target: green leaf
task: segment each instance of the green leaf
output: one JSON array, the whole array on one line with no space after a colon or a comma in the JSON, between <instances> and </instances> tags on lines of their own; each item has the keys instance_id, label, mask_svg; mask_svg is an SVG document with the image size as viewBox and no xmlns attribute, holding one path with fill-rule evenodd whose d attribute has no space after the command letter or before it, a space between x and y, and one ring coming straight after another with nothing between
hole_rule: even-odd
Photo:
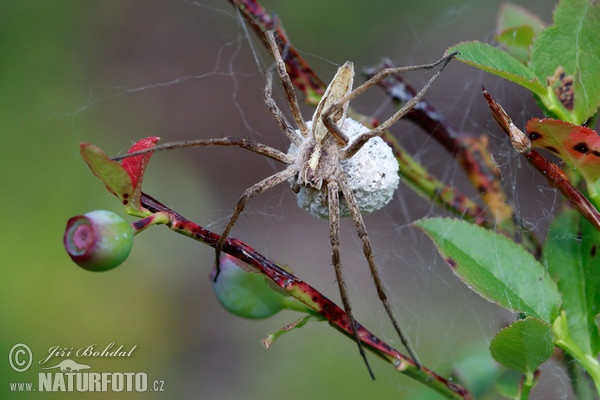
<instances>
[{"instance_id":1,"label":"green leaf","mask_svg":"<svg viewBox=\"0 0 600 400\"><path fill-rule=\"evenodd\" d=\"M504 51L487 44L477 41L463 42L449 48L446 53L455 52L460 52L455 58L458 60L514 82L541 96L545 95L547 91L546 86L540 82L534 72L524 65L516 58Z\"/></svg>"},{"instance_id":2,"label":"green leaf","mask_svg":"<svg viewBox=\"0 0 600 400\"><path fill-rule=\"evenodd\" d=\"M556 280L563 299L562 307L565 311L569 335L578 346L588 354L595 356L600 350L600 336L596 322L596 317L600 311L600 233L583 217L573 210L565 209L554 221L551 226L544 247L544 262L549 272Z\"/></svg>"},{"instance_id":3,"label":"green leaf","mask_svg":"<svg viewBox=\"0 0 600 400\"><path fill-rule=\"evenodd\" d=\"M522 374L516 371L512 370L506 370L501 376L496 383L496 389L499 393L505 397L512 399L521 399L521 394Z\"/></svg>"},{"instance_id":4,"label":"green leaf","mask_svg":"<svg viewBox=\"0 0 600 400\"><path fill-rule=\"evenodd\" d=\"M528 26L519 26L521 27L508 28L496 36L496 41L504 46L504 47L508 53L518 59L521 63L526 64L529 59L530 46L532 45L535 33L532 27Z\"/></svg>"},{"instance_id":5,"label":"green leaf","mask_svg":"<svg viewBox=\"0 0 600 400\"><path fill-rule=\"evenodd\" d=\"M504 30L526 26L531 28L536 34L545 28L545 25L539 16L520 6L509 3L503 3L500 8L496 28L498 34L502 33Z\"/></svg>"},{"instance_id":6,"label":"green leaf","mask_svg":"<svg viewBox=\"0 0 600 400\"><path fill-rule=\"evenodd\" d=\"M533 42L534 36L546 26L539 17L522 7L508 3L504 3L500 8L496 29L497 33L495 40L505 48L507 52L525 64L529 59L530 48Z\"/></svg>"},{"instance_id":7,"label":"green leaf","mask_svg":"<svg viewBox=\"0 0 600 400\"><path fill-rule=\"evenodd\" d=\"M80 147L80 152L84 160L94 175L101 179L108 190L116 196L127 205L133 194L134 190L131 178L121 164L111 159L99 148L92 144L86 143L82 143Z\"/></svg>"},{"instance_id":8,"label":"green leaf","mask_svg":"<svg viewBox=\"0 0 600 400\"><path fill-rule=\"evenodd\" d=\"M549 103L541 99L547 107L563 119L575 124L581 124L595 114L600 104L600 59L598 52L600 17L600 3L596 1L584 0L567 0L560 1L554 13L554 24L541 32L534 41L531 52L530 67L540 81L544 82L551 81L547 96L553 100Z\"/></svg>"},{"instance_id":9,"label":"green leaf","mask_svg":"<svg viewBox=\"0 0 600 400\"><path fill-rule=\"evenodd\" d=\"M152 154L152 151L145 154L124 159L122 163L115 161L107 156L101 149L94 145L89 143L81 143L80 148L80 154L94 175L101 179L109 191L120 199L123 206L128 214L142 217L148 215L149 211L145 209L141 206L141 199L142 191L141 184L143 177L144 171ZM135 151L146 150L154 147L159 138L157 137L149 137L137 141L128 152L131 153Z\"/></svg>"},{"instance_id":10,"label":"green leaf","mask_svg":"<svg viewBox=\"0 0 600 400\"><path fill-rule=\"evenodd\" d=\"M490 356L487 346L475 345L477 346L461 351L457 352L455 361L453 361L451 375L454 377L470 391L474 398L481 398L492 389L500 374L503 369Z\"/></svg>"},{"instance_id":11,"label":"green leaf","mask_svg":"<svg viewBox=\"0 0 600 400\"><path fill-rule=\"evenodd\" d=\"M483 297L500 305L513 312L519 312L550 322L557 316L561 299L556 284L552 281L542 265L528 252L505 236L464 221L445 218L430 218L418 221L415 224L426 232L435 243L438 249L455 274L474 290Z\"/></svg>"},{"instance_id":12,"label":"green leaf","mask_svg":"<svg viewBox=\"0 0 600 400\"><path fill-rule=\"evenodd\" d=\"M533 378L534 373L539 366L545 361L550 358L553 352L553 337L551 325L536 318L529 317L515 322L498 332L490 344L490 351L494 359L503 365L509 368L520 372L529 378Z\"/></svg>"}]
</instances>

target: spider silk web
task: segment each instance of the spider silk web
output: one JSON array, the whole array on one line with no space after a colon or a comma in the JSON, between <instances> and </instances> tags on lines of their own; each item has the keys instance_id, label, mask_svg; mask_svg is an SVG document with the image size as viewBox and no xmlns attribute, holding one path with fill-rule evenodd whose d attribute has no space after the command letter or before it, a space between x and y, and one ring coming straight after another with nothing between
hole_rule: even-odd
<instances>
[{"instance_id":1,"label":"spider silk web","mask_svg":"<svg viewBox=\"0 0 600 400\"><path fill-rule=\"evenodd\" d=\"M112 153L125 151L132 140L151 135L161 136L163 141L233 136L252 139L285 151L290 145L265 108L262 96L265 74L273 59L227 1L208 0L169 2L131 0L113 11L98 3L94 26L89 27L95 50L83 54L89 92L70 116L76 141L89 141ZM312 323L279 339L269 351L262 348L259 339L300 316L288 311L262 321L243 320L226 313L215 300L208 279L213 260L212 249L155 228L137 238L138 253L128 263L143 263L148 274L136 284L143 285L145 279L163 279L165 311L165 322L154 329L164 329L171 341L160 344L164 354L148 362L169 364L172 390L181 398L282 398L365 398L438 398L435 394L395 372L390 366L369 355L377 380L371 382L354 343L323 323ZM452 274L428 239L410 224L423 217L450 215L417 195L401 182L393 201L382 210L364 216L378 266L401 324L424 365L445 376L465 354L481 354L497 330L514 320L514 316L474 294ZM312 1L300 2L262 1L263 6L280 18L293 44L326 83L345 60L353 61L357 70L356 85L361 82L360 69L378 64L384 56L399 66L427 63L441 58L446 48L463 40L493 41L495 18L501 1L462 0L449 5L442 2L372 1L350 6L340 0L327 2ZM517 155L491 118L480 92L484 84L519 126L540 113L530 95L521 88L453 61L425 97L450 124L462 132L489 136L494 157L501 170L504 187L523 224L542 239L560 203L560 196ZM244 189L282 168L278 163L232 147L183 150L154 155L144 181L146 191L185 216L220 233ZM232 234L272 259L291 267L294 273L340 304L331 263L327 221L317 220L296 206L296 199L286 184L250 200ZM341 257L356 319L385 341L404 352L378 300L351 220L342 220ZM404 147L439 179L478 199L460 167L433 139L408 121L399 121L392 129ZM567 378L561 369L551 363L544 367L539 390L531 398L569 398ZM379 88L373 88L350 104L354 109L383 120L395 110ZM545 1L515 1L550 21L551 12ZM418 90L431 76L429 72L412 72L405 77ZM282 110L290 117L279 82L275 80L274 95ZM306 120L312 117L313 108L301 105ZM113 204L108 195L96 194L102 203Z\"/></svg>"}]
</instances>

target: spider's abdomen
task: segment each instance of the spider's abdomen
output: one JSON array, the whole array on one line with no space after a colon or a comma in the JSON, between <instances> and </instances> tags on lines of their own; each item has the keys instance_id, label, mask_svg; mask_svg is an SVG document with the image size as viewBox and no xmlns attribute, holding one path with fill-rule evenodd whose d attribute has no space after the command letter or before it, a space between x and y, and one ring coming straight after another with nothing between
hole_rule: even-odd
<instances>
[{"instance_id":1,"label":"spider's abdomen","mask_svg":"<svg viewBox=\"0 0 600 400\"><path fill-rule=\"evenodd\" d=\"M380 137L370 139L352 158L340 161L338 153L334 164L321 166L325 168L337 168L341 167L347 178L349 185L354 193L359 207L362 212L372 212L382 208L392 199L393 195L399 184L398 164L391 148ZM313 215L320 218L329 218L326 189L325 185L319 189L303 181L300 175L298 182L291 182L299 184L299 190L297 194L298 205L308 211ZM342 131L347 134L350 142L359 135L370 130L354 120L347 118L342 127ZM348 216L349 212L345 201L341 198L340 205L340 215ZM292 144L287 154L294 154L299 150ZM331 151L336 147L326 145L322 150ZM329 158L320 157L324 160Z\"/></svg>"}]
</instances>

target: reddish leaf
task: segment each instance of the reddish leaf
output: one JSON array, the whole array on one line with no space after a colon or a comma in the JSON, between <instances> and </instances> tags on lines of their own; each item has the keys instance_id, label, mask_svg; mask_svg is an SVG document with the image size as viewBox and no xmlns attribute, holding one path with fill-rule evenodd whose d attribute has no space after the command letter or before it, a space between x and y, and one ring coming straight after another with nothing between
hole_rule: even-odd
<instances>
[{"instance_id":1,"label":"reddish leaf","mask_svg":"<svg viewBox=\"0 0 600 400\"><path fill-rule=\"evenodd\" d=\"M526 129L533 147L542 148L552 152L562 159L571 167L579 171L590 184L594 182L600 178L600 136L592 129L558 120L548 118L542 119L535 118L528 121Z\"/></svg>"},{"instance_id":2,"label":"reddish leaf","mask_svg":"<svg viewBox=\"0 0 600 400\"><path fill-rule=\"evenodd\" d=\"M133 210L139 210L141 207L142 183L144 171L153 152L148 152L143 154L122 159L121 165L127 173L131 180L133 188L133 192L129 203ZM128 150L128 154L153 148L160 138L158 137L149 137L139 140Z\"/></svg>"},{"instance_id":3,"label":"reddish leaf","mask_svg":"<svg viewBox=\"0 0 600 400\"><path fill-rule=\"evenodd\" d=\"M152 153L150 152L136 156L126 158L120 163L110 158L99 148L89 143L81 143L81 154L85 162L96 176L101 179L109 191L119 198L129 214L143 216L148 212L141 205L141 198L142 192L141 186L144 170ZM130 148L129 153L151 149L159 139L158 137L148 137L137 142Z\"/></svg>"},{"instance_id":4,"label":"reddish leaf","mask_svg":"<svg viewBox=\"0 0 600 400\"><path fill-rule=\"evenodd\" d=\"M123 159L121 164L130 177L134 190L138 188L142 181L145 168L149 160L153 153L149 152L142 155L127 158ZM128 150L128 154L131 153L146 150L154 147L160 138L158 137L149 137L139 140Z\"/></svg>"}]
</instances>

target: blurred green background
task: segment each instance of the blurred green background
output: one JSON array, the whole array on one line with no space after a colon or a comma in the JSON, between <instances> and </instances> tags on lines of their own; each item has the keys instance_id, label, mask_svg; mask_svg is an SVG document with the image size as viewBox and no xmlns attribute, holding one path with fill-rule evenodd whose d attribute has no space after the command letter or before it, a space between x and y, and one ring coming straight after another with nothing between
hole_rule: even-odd
<instances>
[{"instance_id":1,"label":"blurred green background","mask_svg":"<svg viewBox=\"0 0 600 400\"><path fill-rule=\"evenodd\" d=\"M247 321L228 314L216 303L208 279L213 257L212 250L159 227L138 236L132 255L119 269L104 273L90 273L72 265L61 244L67 218L95 209L109 209L122 214L118 202L88 170L78 155L79 142L93 142L111 154L126 150L134 139L155 134L166 140L226 136L251 137L285 150L287 144L263 106L261 89L270 59L226 1L8 1L0 2L2 169L2 208L7 214L0 239L3 252L0 280L0 399L82 398L206 399L400 398L437 398L392 370L390 366L371 357L377 380L372 383L353 343L320 322L283 337L269 350L261 348L260 339L299 316L287 312L265 321ZM400 66L437 60L448 46L467 39L491 40L500 1L322 1L289 2L270 0L263 4L279 16L294 44L326 81L347 58L359 68L375 64L386 55ZM393 206L366 219L378 261L407 332L426 366L445 374L463 353L484 348L494 332L512 317L468 292L446 269L426 240L407 225L414 219L439 212L402 187ZM195 149L154 156L146 177L145 190L200 224L219 231L244 188L277 170L278 166L237 149ZM286 187L254 199L233 234L273 259L290 265L296 273L336 300L337 291L330 265L326 221L315 221L298 208ZM131 358L74 359L92 366L94 371L146 371L149 379L164 381L164 392L128 393L9 393L9 382L37 382L39 363L53 345L75 350L92 344L101 350L112 342L127 349L137 346ZM492 77L453 63L428 97L458 127L474 133L487 131L490 119L478 92L482 83L506 98L508 110L525 119L524 105L534 104L519 88L506 88ZM373 290L351 225L345 224L342 255L357 318L394 345L399 346ZM443 178L460 185L465 179L435 145L405 122L400 124L407 147ZM15 373L7 362L10 348L17 343L26 343L33 352L33 365L27 372ZM391 112L383 96L375 91L356 103L367 112ZM519 1L549 21L551 12L547 1ZM547 212L536 203L521 211L536 221ZM419 86L428 76L416 74L413 82ZM553 369L549 380L561 374Z\"/></svg>"}]
</instances>

